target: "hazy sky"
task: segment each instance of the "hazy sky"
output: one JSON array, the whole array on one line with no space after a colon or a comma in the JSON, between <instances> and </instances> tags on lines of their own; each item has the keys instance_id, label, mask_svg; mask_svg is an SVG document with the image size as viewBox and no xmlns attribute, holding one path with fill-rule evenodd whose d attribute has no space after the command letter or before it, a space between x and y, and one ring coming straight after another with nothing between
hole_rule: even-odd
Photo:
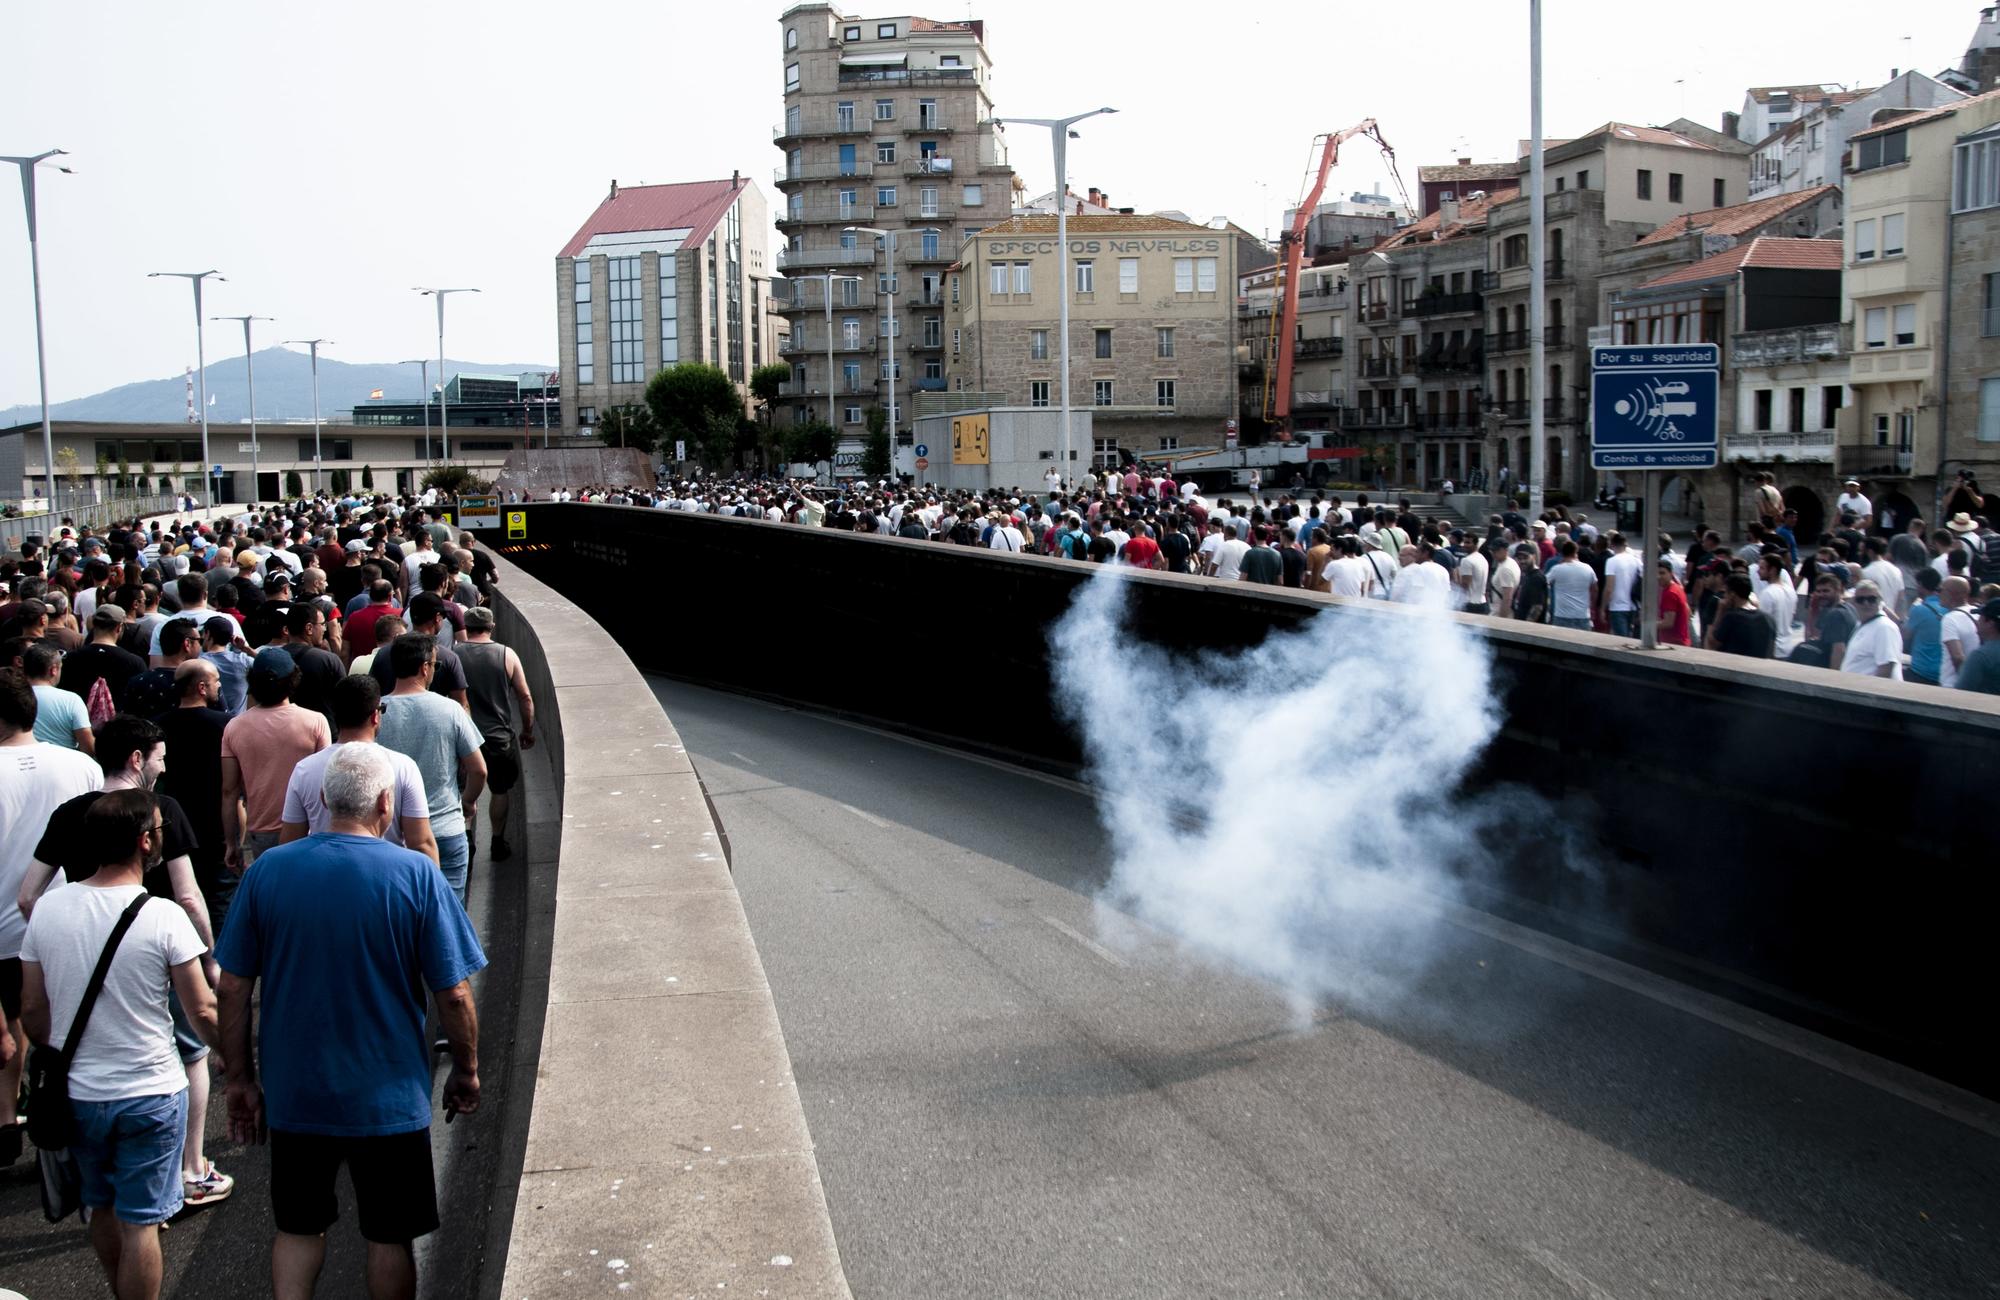
<instances>
[{"instance_id":1,"label":"hazy sky","mask_svg":"<svg viewBox=\"0 0 2000 1300\"><path fill-rule=\"evenodd\" d=\"M258 342L318 336L336 340L323 354L359 362L436 355L434 313L410 285L479 286L449 306L449 353L496 362L555 361L553 256L616 179L625 184L748 174L777 206L771 129L782 117L779 5L666 2L272 4L210 0L175 5L112 0L10 6L8 75L0 82L0 154L66 147L78 174L41 179L41 238L52 401L175 372L194 361L191 294L184 281L146 280L147 271L221 269L230 283L209 286L208 312L272 315ZM1267 2L1240 10L1026 0L988 0L971 11L986 19L997 112L1050 117L1110 104L1120 115L1091 123L1069 153L1074 187L1101 186L1121 205L1230 217L1263 234L1299 191L1313 134L1377 117L1413 191L1419 163L1510 158L1528 130L1526 1L1442 0L1419 6ZM1881 82L1895 66L1934 72L1958 61L1977 23L1977 3L1760 5L1693 0L1671 7L1551 1L1546 5L1546 130L1571 135L1609 119L1655 124L1684 114L1713 126L1752 84ZM0 405L36 400L26 228L12 168L0 196ZM1052 186L1047 134L1015 130L1011 158L1034 193ZM1329 193L1391 186L1373 149L1350 151ZM241 357L240 326L210 325L210 363ZM963 18L967 7L947 4L926 17Z\"/></svg>"}]
</instances>

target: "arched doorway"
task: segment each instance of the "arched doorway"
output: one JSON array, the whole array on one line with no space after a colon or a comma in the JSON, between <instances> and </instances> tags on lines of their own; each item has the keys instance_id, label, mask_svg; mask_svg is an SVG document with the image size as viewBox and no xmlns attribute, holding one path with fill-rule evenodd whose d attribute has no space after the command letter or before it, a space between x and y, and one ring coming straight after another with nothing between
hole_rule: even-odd
<instances>
[{"instance_id":1,"label":"arched doorway","mask_svg":"<svg viewBox=\"0 0 2000 1300\"><path fill-rule=\"evenodd\" d=\"M1816 543L1826 525L1826 509L1819 495L1809 488L1797 485L1783 489L1781 496L1785 508L1798 512L1794 533L1802 551Z\"/></svg>"},{"instance_id":2,"label":"arched doorway","mask_svg":"<svg viewBox=\"0 0 2000 1300\"><path fill-rule=\"evenodd\" d=\"M1875 521L1871 531L1880 534L1891 534L1906 530L1911 519L1919 517L1921 513L1913 501L1900 490L1892 490L1873 500Z\"/></svg>"},{"instance_id":3,"label":"arched doorway","mask_svg":"<svg viewBox=\"0 0 2000 1300\"><path fill-rule=\"evenodd\" d=\"M1705 503L1693 480L1685 476L1675 476L1662 485L1660 500L1660 511L1664 525L1677 533L1706 524Z\"/></svg>"}]
</instances>

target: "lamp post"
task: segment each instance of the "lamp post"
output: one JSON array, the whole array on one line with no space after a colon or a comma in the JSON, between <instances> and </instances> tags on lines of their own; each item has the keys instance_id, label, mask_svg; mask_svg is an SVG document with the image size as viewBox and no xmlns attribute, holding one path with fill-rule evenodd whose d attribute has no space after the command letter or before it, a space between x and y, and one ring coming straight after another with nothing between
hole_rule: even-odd
<instances>
[{"instance_id":1,"label":"lamp post","mask_svg":"<svg viewBox=\"0 0 2000 1300\"><path fill-rule=\"evenodd\" d=\"M1530 320L1529 433L1529 519L1539 518L1545 502L1546 451L1544 413L1547 380L1544 337L1545 309L1545 153L1542 118L1541 0L1530 0L1531 144L1529 204Z\"/></svg>"},{"instance_id":2,"label":"lamp post","mask_svg":"<svg viewBox=\"0 0 2000 1300\"><path fill-rule=\"evenodd\" d=\"M317 382L317 355L319 346L333 342L325 339L285 340L286 345L295 344L308 346L310 350L315 458L314 489L315 495L322 490L322 470L323 464L321 440L321 426Z\"/></svg>"},{"instance_id":3,"label":"lamp post","mask_svg":"<svg viewBox=\"0 0 2000 1300\"><path fill-rule=\"evenodd\" d=\"M238 316L215 316L208 318L214 320L233 320L241 322L244 328L250 421L250 432L253 462L252 496L253 502L261 497L261 485L258 432L255 410L254 367L252 356L252 322L257 320L270 321L274 319L248 315Z\"/></svg>"},{"instance_id":4,"label":"lamp post","mask_svg":"<svg viewBox=\"0 0 2000 1300\"><path fill-rule=\"evenodd\" d=\"M440 369L440 424L442 460L448 464L450 457L448 418L448 397L445 390L444 311L446 296L453 293L482 292L476 288L432 288L416 287L414 291L434 297L436 302L438 329L438 358Z\"/></svg>"},{"instance_id":5,"label":"lamp post","mask_svg":"<svg viewBox=\"0 0 2000 1300\"><path fill-rule=\"evenodd\" d=\"M1067 486L1072 478L1072 412L1070 391L1069 252L1067 237L1067 197L1066 144L1076 123L1095 116L1116 113L1116 109L1107 107L1059 119L1006 118L993 120L997 123L1039 126L1050 130L1053 142L1059 254L1059 331L1063 480Z\"/></svg>"},{"instance_id":6,"label":"lamp post","mask_svg":"<svg viewBox=\"0 0 2000 1300\"><path fill-rule=\"evenodd\" d=\"M33 156L3 156L0 161L15 163L20 168L30 247L38 370L48 509L52 516L57 512L52 434L47 387L43 319L39 267L35 170L38 165L55 157L67 155L65 150L52 149ZM58 171L69 174L73 169L54 163Z\"/></svg>"},{"instance_id":7,"label":"lamp post","mask_svg":"<svg viewBox=\"0 0 2000 1300\"><path fill-rule=\"evenodd\" d=\"M202 310L202 284L209 276L225 283L227 279L214 270L199 272L150 272L148 278L174 277L190 280L193 288L194 308L197 330L198 369L200 373L200 417L203 460L202 470L206 488L206 502L211 513L215 505L215 476L212 471L205 369L205 334Z\"/></svg>"},{"instance_id":8,"label":"lamp post","mask_svg":"<svg viewBox=\"0 0 2000 1300\"><path fill-rule=\"evenodd\" d=\"M420 366L420 376L423 424L425 435L425 458L427 466L430 461L430 442L429 438L430 426L428 413L430 390L428 379L428 359L411 359L398 364L416 364Z\"/></svg>"},{"instance_id":9,"label":"lamp post","mask_svg":"<svg viewBox=\"0 0 2000 1300\"><path fill-rule=\"evenodd\" d=\"M884 241L890 283L888 320L889 356L888 381L889 385L890 469L893 474L898 425L897 380L900 370L899 340L895 308L896 291L900 284L896 267L897 232L889 229L860 226L845 227L849 233L866 234L880 238Z\"/></svg>"}]
</instances>

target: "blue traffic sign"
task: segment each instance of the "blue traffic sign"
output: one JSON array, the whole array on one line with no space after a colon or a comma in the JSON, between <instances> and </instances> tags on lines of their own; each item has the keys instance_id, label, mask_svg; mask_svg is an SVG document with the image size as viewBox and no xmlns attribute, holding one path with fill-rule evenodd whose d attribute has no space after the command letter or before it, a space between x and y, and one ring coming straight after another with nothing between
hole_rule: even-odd
<instances>
[{"instance_id":1,"label":"blue traffic sign","mask_svg":"<svg viewBox=\"0 0 2000 1300\"><path fill-rule=\"evenodd\" d=\"M1712 468L1719 462L1720 349L1716 344L1670 345L1632 345L1592 348L1592 466L1597 469Z\"/></svg>"},{"instance_id":2,"label":"blue traffic sign","mask_svg":"<svg viewBox=\"0 0 2000 1300\"><path fill-rule=\"evenodd\" d=\"M928 447L924 444L917 444L915 447L915 455L920 458L928 457Z\"/></svg>"}]
</instances>

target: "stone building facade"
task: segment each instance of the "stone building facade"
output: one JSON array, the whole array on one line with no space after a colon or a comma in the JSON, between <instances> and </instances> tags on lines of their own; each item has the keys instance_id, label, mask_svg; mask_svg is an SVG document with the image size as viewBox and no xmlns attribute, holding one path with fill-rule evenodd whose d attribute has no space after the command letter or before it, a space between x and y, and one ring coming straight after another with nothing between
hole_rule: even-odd
<instances>
[{"instance_id":1,"label":"stone building facade","mask_svg":"<svg viewBox=\"0 0 2000 1300\"><path fill-rule=\"evenodd\" d=\"M1236 240L1205 226L1139 215L1085 216L1069 219L1070 366L1072 407L1091 407L1097 446L1073 451L1079 467L1091 453L1102 463L1120 454L1218 445L1239 409ZM1061 400L1058 292L1064 291L1054 216L1020 215L967 239L949 278L946 378L950 389L988 394L995 405L1056 409Z\"/></svg>"},{"instance_id":2,"label":"stone building facade","mask_svg":"<svg viewBox=\"0 0 2000 1300\"><path fill-rule=\"evenodd\" d=\"M1955 147L1946 321L1949 351L1944 403L1946 438L1940 476L1942 490L1948 493L1959 470L1972 472L1987 492L2000 485L2000 124L1962 135Z\"/></svg>"}]
</instances>

